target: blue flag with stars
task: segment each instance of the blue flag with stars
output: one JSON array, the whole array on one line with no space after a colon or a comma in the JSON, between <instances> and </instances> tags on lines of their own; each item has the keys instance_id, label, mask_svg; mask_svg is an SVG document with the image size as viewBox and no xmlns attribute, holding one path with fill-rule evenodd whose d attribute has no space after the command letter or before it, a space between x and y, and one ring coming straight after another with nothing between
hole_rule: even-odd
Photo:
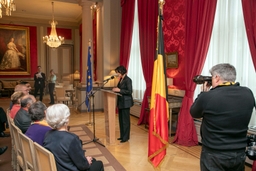
<instances>
[{"instance_id":1,"label":"blue flag with stars","mask_svg":"<svg viewBox=\"0 0 256 171\"><path fill-rule=\"evenodd\" d=\"M92 92L92 74L91 70L92 72L91 67L91 52L90 54L91 48L89 43L88 50L88 54L87 69L87 77L86 92L86 97L85 101L88 111L90 111L90 96Z\"/></svg>"}]
</instances>

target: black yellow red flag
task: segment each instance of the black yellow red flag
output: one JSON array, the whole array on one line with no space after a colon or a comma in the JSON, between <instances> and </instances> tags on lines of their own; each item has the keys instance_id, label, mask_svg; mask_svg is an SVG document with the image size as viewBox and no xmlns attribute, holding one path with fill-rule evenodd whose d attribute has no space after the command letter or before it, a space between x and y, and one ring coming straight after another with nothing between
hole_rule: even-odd
<instances>
[{"instance_id":1,"label":"black yellow red flag","mask_svg":"<svg viewBox=\"0 0 256 171\"><path fill-rule=\"evenodd\" d=\"M154 67L152 85L150 107L149 131L148 159L155 168L159 167L164 158L166 154L166 149L168 146L168 119L169 115L168 110L167 94L166 73L165 61L164 48L164 43L162 27L162 14L161 10L159 10L157 31L158 33L157 43L156 54L154 62Z\"/></svg>"}]
</instances>

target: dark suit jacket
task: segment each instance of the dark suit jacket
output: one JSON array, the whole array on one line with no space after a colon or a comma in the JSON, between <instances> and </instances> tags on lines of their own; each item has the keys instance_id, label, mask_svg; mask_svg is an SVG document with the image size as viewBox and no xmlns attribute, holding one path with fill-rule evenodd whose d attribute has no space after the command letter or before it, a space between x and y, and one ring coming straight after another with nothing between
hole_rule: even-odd
<instances>
[{"instance_id":1,"label":"dark suit jacket","mask_svg":"<svg viewBox=\"0 0 256 171\"><path fill-rule=\"evenodd\" d=\"M37 74L39 73L37 71L34 75L34 81L35 79L34 87L39 87L44 88L45 86L45 78L46 78L44 73L41 72L42 78L37 78L36 75Z\"/></svg>"},{"instance_id":2,"label":"dark suit jacket","mask_svg":"<svg viewBox=\"0 0 256 171\"><path fill-rule=\"evenodd\" d=\"M14 118L14 122L17 127L21 129L20 130L23 132L21 133L25 133L31 124L32 121L31 120L30 113L29 115L28 111L22 108L17 112L17 113Z\"/></svg>"},{"instance_id":3,"label":"dark suit jacket","mask_svg":"<svg viewBox=\"0 0 256 171\"><path fill-rule=\"evenodd\" d=\"M120 84L120 80L117 86L120 90L120 92L119 93L123 96L116 96L118 97L117 101L117 105L119 109L130 108L132 105L133 107L133 99L132 95L133 91L132 84L132 80L126 75L123 79L121 83Z\"/></svg>"}]
</instances>

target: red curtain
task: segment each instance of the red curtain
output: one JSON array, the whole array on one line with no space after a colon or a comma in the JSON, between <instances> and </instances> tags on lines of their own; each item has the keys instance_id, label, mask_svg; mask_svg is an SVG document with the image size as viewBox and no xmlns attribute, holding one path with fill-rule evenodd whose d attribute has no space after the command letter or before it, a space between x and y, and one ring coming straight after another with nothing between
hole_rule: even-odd
<instances>
[{"instance_id":1,"label":"red curtain","mask_svg":"<svg viewBox=\"0 0 256 171\"><path fill-rule=\"evenodd\" d=\"M254 63L255 71L256 69L256 1L254 0L242 0L242 4L244 19L247 35L249 45L253 62Z\"/></svg>"},{"instance_id":2,"label":"red curtain","mask_svg":"<svg viewBox=\"0 0 256 171\"><path fill-rule=\"evenodd\" d=\"M176 134L174 140L175 143L186 146L192 146L198 144L197 136L195 128L193 119L190 114L189 110L193 102L193 98L194 92L196 85L192 80L195 75L201 73L206 57L210 41L214 19L216 7L217 0L207 0L203 1L199 0L185 0L186 17L186 21L185 26L186 31L185 36L185 55L186 59L185 64L185 90L186 92L182 104L178 120L178 124Z\"/></svg>"},{"instance_id":3,"label":"red curtain","mask_svg":"<svg viewBox=\"0 0 256 171\"><path fill-rule=\"evenodd\" d=\"M92 27L93 33L93 78L95 82L97 79L97 10L94 10L93 13Z\"/></svg>"},{"instance_id":4,"label":"red curtain","mask_svg":"<svg viewBox=\"0 0 256 171\"><path fill-rule=\"evenodd\" d=\"M247 35L249 45L253 62L254 63L255 71L256 69L256 18L255 20L256 12L256 1L250 0L242 0L242 4L243 10L244 19ZM254 160L252 168L253 171L256 170L256 163Z\"/></svg>"},{"instance_id":5,"label":"red curtain","mask_svg":"<svg viewBox=\"0 0 256 171\"><path fill-rule=\"evenodd\" d=\"M122 65L127 68L128 66L130 55L131 44L132 38L133 27L134 19L134 10L135 0L121 0L122 11L122 15L121 32L120 51L120 65Z\"/></svg>"},{"instance_id":6,"label":"red curtain","mask_svg":"<svg viewBox=\"0 0 256 171\"><path fill-rule=\"evenodd\" d=\"M156 29L157 25L158 7L158 0L151 0L151 3L148 2L148 0L138 0L138 13L139 27L140 43L141 59L143 72L146 84L146 88L143 99L142 104L140 115L140 120L139 118L138 124L141 124L146 122L147 116L145 116L145 111L144 109L148 107L147 96L150 96L152 85L152 80L153 70L154 60L156 53L156 46L157 34Z\"/></svg>"}]
</instances>

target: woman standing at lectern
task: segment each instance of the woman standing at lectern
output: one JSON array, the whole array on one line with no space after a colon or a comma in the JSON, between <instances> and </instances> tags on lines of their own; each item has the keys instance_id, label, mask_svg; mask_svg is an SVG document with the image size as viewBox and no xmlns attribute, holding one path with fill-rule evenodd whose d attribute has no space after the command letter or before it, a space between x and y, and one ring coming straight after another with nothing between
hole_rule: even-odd
<instances>
[{"instance_id":1,"label":"woman standing at lectern","mask_svg":"<svg viewBox=\"0 0 256 171\"><path fill-rule=\"evenodd\" d=\"M132 81L127 75L127 71L125 67L124 66L120 66L115 69L115 70L118 75L118 76L120 79L116 87L112 89L113 91L121 94L123 96L117 96L117 105L119 113L119 121L120 133L120 137L117 139L122 143L123 143L129 140L130 136L130 107L132 107L134 103L133 104L133 99L132 95L133 91L132 85Z\"/></svg>"}]
</instances>

